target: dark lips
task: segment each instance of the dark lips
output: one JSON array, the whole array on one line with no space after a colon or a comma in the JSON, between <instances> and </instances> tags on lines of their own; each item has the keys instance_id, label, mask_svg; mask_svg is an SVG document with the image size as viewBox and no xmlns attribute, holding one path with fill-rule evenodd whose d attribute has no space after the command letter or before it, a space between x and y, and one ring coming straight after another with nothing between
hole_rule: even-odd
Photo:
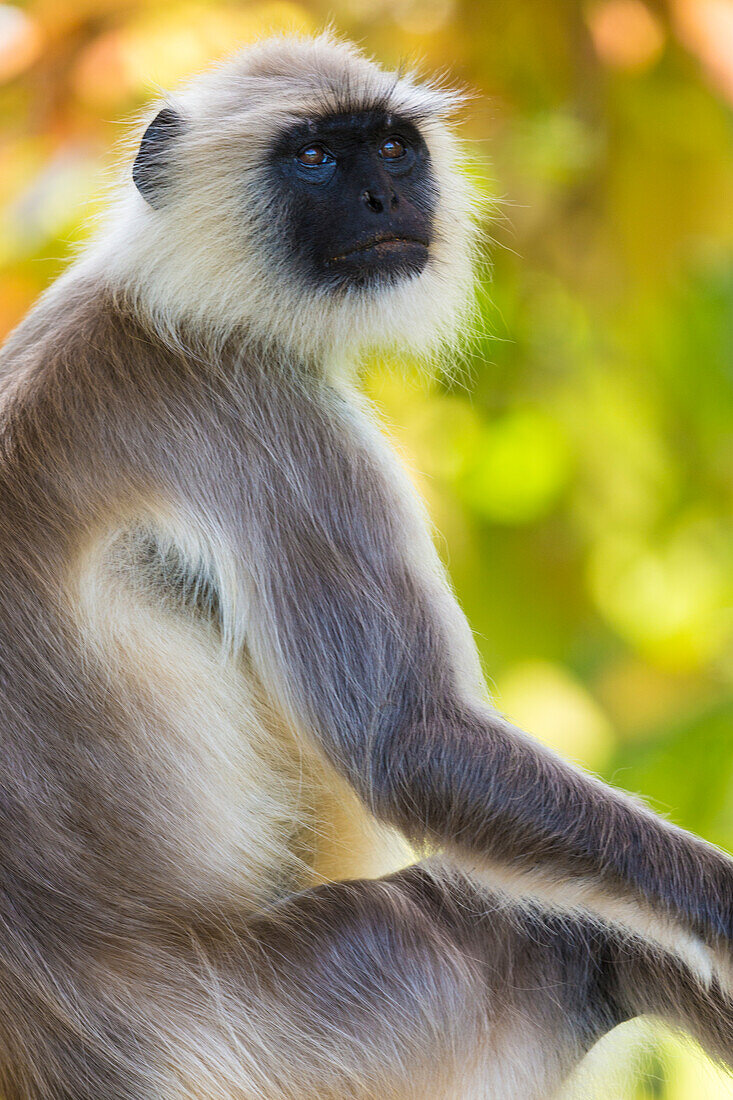
<instances>
[{"instance_id":1,"label":"dark lips","mask_svg":"<svg viewBox=\"0 0 733 1100\"><path fill-rule=\"evenodd\" d=\"M327 263L334 263L360 253L373 251L377 254L386 256L403 251L410 247L418 247L427 251L429 246L426 240L414 237L400 236L389 234L384 234L369 239L329 259Z\"/></svg>"}]
</instances>

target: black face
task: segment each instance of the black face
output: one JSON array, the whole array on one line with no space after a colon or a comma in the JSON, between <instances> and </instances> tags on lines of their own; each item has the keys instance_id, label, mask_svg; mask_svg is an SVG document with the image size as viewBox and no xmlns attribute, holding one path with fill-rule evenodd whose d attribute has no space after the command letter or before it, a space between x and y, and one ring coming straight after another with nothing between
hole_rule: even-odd
<instances>
[{"instance_id":1,"label":"black face","mask_svg":"<svg viewBox=\"0 0 733 1100\"><path fill-rule=\"evenodd\" d=\"M401 278L421 272L428 260L436 195L428 151L415 125L378 110L351 114L340 114L302 123L282 135L272 152L271 170L276 188L284 195L289 213L290 241L304 273L319 284L335 287L362 286Z\"/></svg>"}]
</instances>

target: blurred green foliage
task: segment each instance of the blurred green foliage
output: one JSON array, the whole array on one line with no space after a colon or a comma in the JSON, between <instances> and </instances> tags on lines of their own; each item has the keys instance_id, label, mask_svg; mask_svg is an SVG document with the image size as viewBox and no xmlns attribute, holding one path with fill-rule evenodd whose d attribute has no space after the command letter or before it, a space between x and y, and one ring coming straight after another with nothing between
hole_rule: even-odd
<instances>
[{"instance_id":1,"label":"blurred green foliage","mask_svg":"<svg viewBox=\"0 0 733 1100\"><path fill-rule=\"evenodd\" d=\"M0 336L13 326L86 234L115 161L114 148L147 98L266 30L314 30L330 20L389 65L420 58L428 70L446 70L474 93L464 125L471 171L491 201L485 223L486 261L479 290L480 315L458 370L430 381L403 365L370 363L366 380L429 502L456 588L473 625L499 706L557 748L631 790L643 792L668 816L731 849L733 840L733 164L731 157L733 82L733 5L727 0L312 0L273 3L128 0L35 0L0 6ZM733 1087L700 1056L663 1038L649 1056L629 1038L618 1099L676 1100L733 1096Z\"/></svg>"}]
</instances>

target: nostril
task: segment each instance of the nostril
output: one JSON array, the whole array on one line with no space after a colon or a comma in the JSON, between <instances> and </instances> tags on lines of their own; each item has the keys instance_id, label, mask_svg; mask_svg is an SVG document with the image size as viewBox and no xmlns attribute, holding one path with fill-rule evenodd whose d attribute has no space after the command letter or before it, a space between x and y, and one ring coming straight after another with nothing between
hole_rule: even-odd
<instances>
[{"instance_id":1,"label":"nostril","mask_svg":"<svg viewBox=\"0 0 733 1100\"><path fill-rule=\"evenodd\" d=\"M397 207L399 202L396 192L391 192L390 205L392 209Z\"/></svg>"},{"instance_id":2,"label":"nostril","mask_svg":"<svg viewBox=\"0 0 733 1100\"><path fill-rule=\"evenodd\" d=\"M374 212L382 212L384 208L382 200L371 191L367 189L362 194L362 200L368 208Z\"/></svg>"}]
</instances>

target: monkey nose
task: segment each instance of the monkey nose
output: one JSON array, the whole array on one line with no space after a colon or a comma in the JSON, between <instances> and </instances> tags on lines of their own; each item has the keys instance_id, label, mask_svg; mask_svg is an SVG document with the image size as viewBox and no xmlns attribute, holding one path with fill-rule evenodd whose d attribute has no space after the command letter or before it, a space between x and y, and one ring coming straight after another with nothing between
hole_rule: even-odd
<instances>
[{"instance_id":1,"label":"monkey nose","mask_svg":"<svg viewBox=\"0 0 733 1100\"><path fill-rule=\"evenodd\" d=\"M388 204L390 208L395 208L398 204L397 194L391 189L387 195L381 189L371 188L367 188L362 192L361 197L362 201L371 212L378 213L382 213Z\"/></svg>"}]
</instances>

